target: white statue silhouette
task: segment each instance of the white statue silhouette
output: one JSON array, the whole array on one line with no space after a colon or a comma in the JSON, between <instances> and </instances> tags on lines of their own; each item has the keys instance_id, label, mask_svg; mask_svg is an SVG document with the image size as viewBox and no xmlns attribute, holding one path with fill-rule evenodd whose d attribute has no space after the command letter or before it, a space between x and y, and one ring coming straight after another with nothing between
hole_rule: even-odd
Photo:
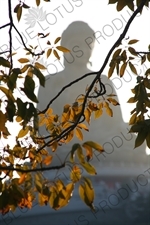
<instances>
[{"instance_id":1,"label":"white statue silhouette","mask_svg":"<svg viewBox=\"0 0 150 225\"><path fill-rule=\"evenodd\" d=\"M60 72L55 75L48 75L46 78L46 84L45 88L40 87L38 96L39 100L38 109L41 110L45 109L50 100L66 85L72 81L91 71L87 66L89 62L92 52L94 45L94 41L91 45L87 41L93 36L94 32L87 23L80 21L75 22L71 23L63 33L62 38L61 45L71 50L71 53L64 53L64 70ZM146 159L145 146L143 145L135 150L133 150L136 136L132 134L128 134L128 124L124 123L122 116L121 110L120 106L113 106L111 103L111 107L113 111L113 117L108 116L105 111L105 110L100 118L95 120L93 119L89 128L90 132L84 132L84 141L91 140L95 141L103 145L104 149L107 153L104 152L103 154L96 153L96 160L102 161L105 160L111 162L118 162L123 164L128 161L128 163L141 162ZM54 108L54 113L60 115L63 111L63 106L66 104L73 104L75 100L79 94L85 94L86 85L90 85L93 79L94 75L91 75L66 89L52 104L50 107ZM106 87L106 94L117 94L110 79L108 79L106 75L102 75L101 80ZM67 151L71 150L72 143L81 142L75 138L69 144L61 146L62 152L60 151L58 155L62 158L66 155ZM46 136L47 134L45 128L40 128L40 135ZM118 101L118 98L113 97Z\"/></svg>"}]
</instances>

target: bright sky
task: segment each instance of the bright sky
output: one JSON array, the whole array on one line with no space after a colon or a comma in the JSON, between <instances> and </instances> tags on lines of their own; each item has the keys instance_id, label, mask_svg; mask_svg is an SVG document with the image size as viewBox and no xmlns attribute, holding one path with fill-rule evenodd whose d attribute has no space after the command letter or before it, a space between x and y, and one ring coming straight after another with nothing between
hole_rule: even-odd
<instances>
[{"instance_id":1,"label":"bright sky","mask_svg":"<svg viewBox=\"0 0 150 225\"><path fill-rule=\"evenodd\" d=\"M81 20L89 24L97 34L97 39L91 60L92 64L91 70L97 70L101 67L102 63L110 48L123 31L127 21L132 13L128 8L124 8L124 10L120 12L116 12L115 5L107 5L108 1L92 0L52 0L51 3L46 3L42 0L42 9L38 12L36 5L33 0L32 6L36 8L32 12L25 9L20 23L18 23L14 14L14 20L18 29L22 34L26 43L35 45L37 38L35 35L39 32L46 33L50 32L50 36L52 41L57 37L60 36L64 29L72 22L76 20ZM128 122L130 116L130 112L133 108L133 105L126 103L131 95L130 89L134 87L136 77L128 70L122 80L114 74L112 80L116 88L121 105L124 121ZM150 14L148 9L144 9L143 14L137 17L131 26L127 35L131 39L142 39L137 45L139 50L147 52L150 38L147 31L147 21L150 22ZM7 0L0 0L0 26L9 22L7 11ZM0 31L0 51L3 51L7 49L8 43L7 35L8 29L6 28ZM21 47L20 40L14 32L13 47L13 52L18 52L17 58L13 59L18 59ZM138 68L139 73L146 70L147 65ZM13 0L13 7L18 4L19 0ZM51 73L56 72L54 66L49 69ZM24 1L27 5L31 5L31 0L26 0ZM107 66L103 74L107 74L108 68ZM26 24L27 20L24 19L27 18L30 24ZM51 58L51 63L53 63L55 59ZM29 25L33 26L30 29ZM38 18L37 15L41 15ZM61 68L57 69L61 71ZM35 23L35 18L37 22Z\"/></svg>"}]
</instances>

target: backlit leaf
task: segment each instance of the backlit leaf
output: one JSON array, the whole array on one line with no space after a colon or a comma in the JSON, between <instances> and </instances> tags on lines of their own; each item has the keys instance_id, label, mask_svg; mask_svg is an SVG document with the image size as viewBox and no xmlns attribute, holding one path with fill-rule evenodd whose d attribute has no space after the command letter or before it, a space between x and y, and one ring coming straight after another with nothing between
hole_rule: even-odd
<instances>
[{"instance_id":1,"label":"backlit leaf","mask_svg":"<svg viewBox=\"0 0 150 225\"><path fill-rule=\"evenodd\" d=\"M29 62L29 59L25 58L20 58L18 61L21 63L25 63Z\"/></svg>"},{"instance_id":2,"label":"backlit leaf","mask_svg":"<svg viewBox=\"0 0 150 225\"><path fill-rule=\"evenodd\" d=\"M42 161L45 165L49 165L52 161L53 156L50 155L48 156Z\"/></svg>"},{"instance_id":3,"label":"backlit leaf","mask_svg":"<svg viewBox=\"0 0 150 225\"><path fill-rule=\"evenodd\" d=\"M24 182L26 178L26 173L23 173L19 179L18 181L18 185L19 184L25 183Z\"/></svg>"},{"instance_id":4,"label":"backlit leaf","mask_svg":"<svg viewBox=\"0 0 150 225\"><path fill-rule=\"evenodd\" d=\"M61 37L57 37L54 42L54 44L57 44L61 39Z\"/></svg>"},{"instance_id":5,"label":"backlit leaf","mask_svg":"<svg viewBox=\"0 0 150 225\"><path fill-rule=\"evenodd\" d=\"M124 74L125 70L127 66L127 63L123 63L120 69L120 76L121 78Z\"/></svg>"},{"instance_id":6,"label":"backlit leaf","mask_svg":"<svg viewBox=\"0 0 150 225\"><path fill-rule=\"evenodd\" d=\"M59 60L60 60L60 57L56 50L54 48L53 52L54 56Z\"/></svg>"},{"instance_id":7,"label":"backlit leaf","mask_svg":"<svg viewBox=\"0 0 150 225\"><path fill-rule=\"evenodd\" d=\"M20 6L17 11L17 18L19 22L22 14L22 6Z\"/></svg>"},{"instance_id":8,"label":"backlit leaf","mask_svg":"<svg viewBox=\"0 0 150 225\"><path fill-rule=\"evenodd\" d=\"M65 53L70 52L70 50L62 46L57 46L56 48L60 51L64 52Z\"/></svg>"},{"instance_id":9,"label":"backlit leaf","mask_svg":"<svg viewBox=\"0 0 150 225\"><path fill-rule=\"evenodd\" d=\"M87 145L85 144L87 143L83 143L82 146L85 148L86 152L87 162L88 162L92 159L93 155L93 151L91 146Z\"/></svg>"},{"instance_id":10,"label":"backlit leaf","mask_svg":"<svg viewBox=\"0 0 150 225\"><path fill-rule=\"evenodd\" d=\"M81 171L79 167L78 166L74 166L71 171L70 176L71 181L74 183L78 182L80 180L81 176Z\"/></svg>"},{"instance_id":11,"label":"backlit leaf","mask_svg":"<svg viewBox=\"0 0 150 225\"><path fill-rule=\"evenodd\" d=\"M43 65L37 62L35 63L35 67L36 67L40 69L45 69L47 68Z\"/></svg>"},{"instance_id":12,"label":"backlit leaf","mask_svg":"<svg viewBox=\"0 0 150 225\"><path fill-rule=\"evenodd\" d=\"M40 0L36 0L36 5L39 6L40 4Z\"/></svg>"},{"instance_id":13,"label":"backlit leaf","mask_svg":"<svg viewBox=\"0 0 150 225\"><path fill-rule=\"evenodd\" d=\"M95 149L96 150L100 152L103 152L104 151L103 147L99 144L95 142L91 141L88 141L84 142L84 144L90 146L90 147Z\"/></svg>"},{"instance_id":14,"label":"backlit leaf","mask_svg":"<svg viewBox=\"0 0 150 225\"><path fill-rule=\"evenodd\" d=\"M137 75L137 71L134 65L130 62L129 61L129 66L132 72Z\"/></svg>"},{"instance_id":15,"label":"backlit leaf","mask_svg":"<svg viewBox=\"0 0 150 225\"><path fill-rule=\"evenodd\" d=\"M29 126L26 126L25 129L21 129L18 134L18 136L17 134L18 138L22 138L23 137L29 132Z\"/></svg>"},{"instance_id":16,"label":"backlit leaf","mask_svg":"<svg viewBox=\"0 0 150 225\"><path fill-rule=\"evenodd\" d=\"M135 112L131 117L129 121L129 125L131 125L135 124L137 115Z\"/></svg>"},{"instance_id":17,"label":"backlit leaf","mask_svg":"<svg viewBox=\"0 0 150 225\"><path fill-rule=\"evenodd\" d=\"M83 140L83 135L81 129L80 129L77 127L76 126L75 132L76 136L79 140Z\"/></svg>"},{"instance_id":18,"label":"backlit leaf","mask_svg":"<svg viewBox=\"0 0 150 225\"><path fill-rule=\"evenodd\" d=\"M133 44L138 42L140 40L134 39L132 40L131 40L127 43L129 44Z\"/></svg>"},{"instance_id":19,"label":"backlit leaf","mask_svg":"<svg viewBox=\"0 0 150 225\"><path fill-rule=\"evenodd\" d=\"M53 48L51 48L47 50L47 58L51 55L52 49Z\"/></svg>"},{"instance_id":20,"label":"backlit leaf","mask_svg":"<svg viewBox=\"0 0 150 225\"><path fill-rule=\"evenodd\" d=\"M73 162L74 162L75 152L80 146L80 145L76 143L76 144L73 145L70 153L70 161Z\"/></svg>"},{"instance_id":21,"label":"backlit leaf","mask_svg":"<svg viewBox=\"0 0 150 225\"><path fill-rule=\"evenodd\" d=\"M97 173L95 169L92 165L87 162L82 162L81 164L84 169L90 174L92 175L96 175Z\"/></svg>"}]
</instances>

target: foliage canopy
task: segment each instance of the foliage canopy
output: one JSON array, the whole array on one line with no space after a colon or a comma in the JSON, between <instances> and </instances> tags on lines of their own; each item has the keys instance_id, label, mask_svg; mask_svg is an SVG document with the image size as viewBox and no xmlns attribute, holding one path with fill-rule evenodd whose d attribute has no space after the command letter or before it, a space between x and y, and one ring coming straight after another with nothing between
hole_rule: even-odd
<instances>
[{"instance_id":1,"label":"foliage canopy","mask_svg":"<svg viewBox=\"0 0 150 225\"><path fill-rule=\"evenodd\" d=\"M0 138L6 138L11 134L7 125L7 121L12 122L16 121L21 127L16 138L16 143L12 149L8 144L0 153L0 212L4 214L19 207L23 208L25 207L32 208L33 201L38 197L38 201L41 206L49 204L51 208L57 210L67 205L72 195L76 183L79 183L79 194L81 198L87 206L94 210L94 189L90 180L82 175L79 165L90 175L96 175L96 170L90 162L93 156L93 150L100 152L104 151L103 147L99 144L89 140L81 144L75 143L66 157L70 156L70 168L71 166L70 178L71 182L66 185L63 181L59 179L51 183L43 176L42 172L46 170L57 170L66 166L66 161L60 165L52 166L53 157L45 148L50 147L53 152L57 151L58 146L68 143L73 139L74 135L81 141L84 141L82 130L89 131L90 118L93 114L96 119L102 115L104 108L109 117L113 117L112 105L119 107L114 95L107 96L106 101L94 101L106 93L105 86L101 81L100 77L105 67L109 63L108 79L112 76L115 70L119 77L123 77L127 67L137 76L137 82L135 86L132 90L133 95L128 101L128 103L136 103L135 107L131 112L131 117L128 124L131 125L130 132L137 133L137 137L135 143L135 148L139 146L146 140L147 145L150 149L150 119L148 114L150 106L150 81L149 77L150 73L150 67L143 75L139 76L133 62L138 58L141 64L146 62L150 62L150 44L147 51L138 52L135 47L138 40L134 39L128 41L126 50L123 47L122 40L124 39L131 24L137 14L142 12L143 7L149 7L149 0L109 0L109 4L116 4L116 11L120 11L127 5L133 12L121 35L109 51L100 70L90 74L95 74L92 82L87 89L85 95L79 95L73 105L65 104L63 112L61 116L54 114L51 104L68 86L64 87L55 98L51 99L46 108L41 111L36 110L35 103L38 103L38 99L35 93L36 79L43 88L45 84L45 78L42 71L47 68L39 62L40 57L44 55L48 58L53 54L58 60L60 59L59 52L67 53L70 50L59 44L61 37L57 37L51 45L50 39L47 42L46 50L39 50L40 46L26 45L22 36L13 21L12 13L11 0L8 0L9 22L0 27L1 30L9 26L9 50L6 52L0 52L0 91L6 96L0 102ZM20 66L16 69L13 57L17 53L12 51L12 30L16 31L24 47L24 51L22 51L22 57L18 59ZM14 9L18 22L21 20L22 12L30 7L20 0ZM28 100L24 102L20 96L15 96L15 91L18 86L19 80L23 81L23 85L20 89L26 96ZM44 125L49 132L48 137L41 137L38 132L39 127ZM38 37L42 39L49 37L49 33L37 33ZM28 146L23 145L23 139L28 139L32 140ZM72 85L90 75L86 74L79 79L74 81ZM43 1L37 0L34 2L38 7ZM14 171L16 171L18 178L14 178ZM47 4L51 4L49 0L44 0ZM26 159L29 163L24 163ZM31 60L27 57L30 56Z\"/></svg>"}]
</instances>

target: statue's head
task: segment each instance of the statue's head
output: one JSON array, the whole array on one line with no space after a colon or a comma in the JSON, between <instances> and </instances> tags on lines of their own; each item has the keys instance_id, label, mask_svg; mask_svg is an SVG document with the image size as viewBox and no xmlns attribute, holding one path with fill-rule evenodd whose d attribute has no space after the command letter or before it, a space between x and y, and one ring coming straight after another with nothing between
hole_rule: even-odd
<instances>
[{"instance_id":1,"label":"statue's head","mask_svg":"<svg viewBox=\"0 0 150 225\"><path fill-rule=\"evenodd\" d=\"M92 28L86 23L81 21L76 21L72 23L63 31L62 36L61 45L67 48L72 52L68 53L65 53L64 56L66 60L64 60L64 62L65 66L69 65L69 63L73 62L75 65L78 64L86 65L88 63L91 56L94 45L95 40L94 37L94 32ZM74 57L74 61L73 59Z\"/></svg>"}]
</instances>

